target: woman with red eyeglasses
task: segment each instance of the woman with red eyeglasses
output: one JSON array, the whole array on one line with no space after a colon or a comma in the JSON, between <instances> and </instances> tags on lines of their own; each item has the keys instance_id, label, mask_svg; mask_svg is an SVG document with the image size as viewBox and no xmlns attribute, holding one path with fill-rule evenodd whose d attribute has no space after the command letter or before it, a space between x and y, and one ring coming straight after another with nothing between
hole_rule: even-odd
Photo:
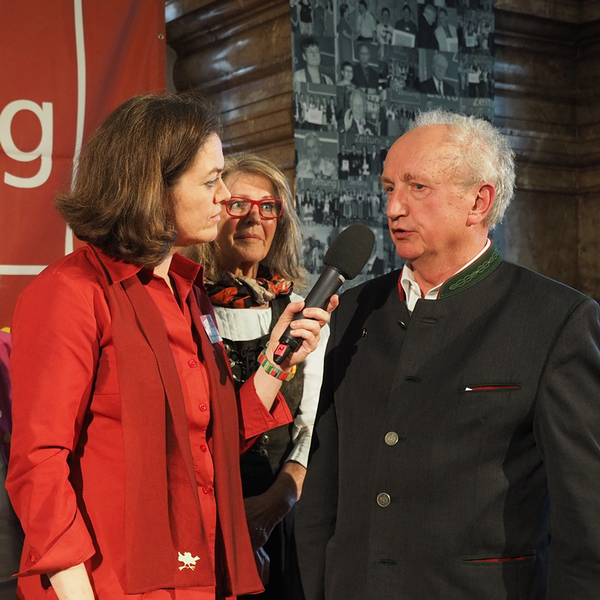
<instances>
[{"instance_id":1,"label":"woman with red eyeglasses","mask_svg":"<svg viewBox=\"0 0 600 600\"><path fill-rule=\"evenodd\" d=\"M269 339L270 331L287 304L302 299L291 290L306 285L307 273L301 265L302 244L300 224L293 203L289 185L284 175L273 163L257 155L245 154L226 157L223 178L232 198L224 203L214 242L194 247L193 258L205 266L205 284L212 302L236 383L240 387L259 366L259 357ZM296 503L302 490L322 376L322 362L329 330L323 329L318 349L300 366L292 380L283 383L281 390L294 417L293 423L265 432L240 460L247 521L257 562L263 568L264 594L251 598L295 600L302 597L296 567L292 529Z\"/></svg>"}]
</instances>

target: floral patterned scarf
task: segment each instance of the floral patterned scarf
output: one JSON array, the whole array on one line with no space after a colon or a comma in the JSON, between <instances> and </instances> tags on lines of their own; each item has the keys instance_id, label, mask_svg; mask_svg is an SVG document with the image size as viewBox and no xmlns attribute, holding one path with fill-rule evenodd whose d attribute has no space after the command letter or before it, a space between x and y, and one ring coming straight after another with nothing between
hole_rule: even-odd
<instances>
[{"instance_id":1,"label":"floral patterned scarf","mask_svg":"<svg viewBox=\"0 0 600 600\"><path fill-rule=\"evenodd\" d=\"M289 295L292 291L293 283L276 274L272 274L266 266L260 264L256 279L249 277L235 275L229 272L224 272L220 280L216 282L205 280L205 287L213 305L235 308L250 308L254 306L263 306L270 303L274 298L280 295Z\"/></svg>"}]
</instances>

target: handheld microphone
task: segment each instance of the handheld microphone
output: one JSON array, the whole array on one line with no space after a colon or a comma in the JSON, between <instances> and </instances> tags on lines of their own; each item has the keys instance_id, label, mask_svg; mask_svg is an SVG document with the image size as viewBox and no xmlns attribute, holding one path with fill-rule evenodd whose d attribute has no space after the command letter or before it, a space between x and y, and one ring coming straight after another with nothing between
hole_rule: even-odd
<instances>
[{"instance_id":1,"label":"handheld microphone","mask_svg":"<svg viewBox=\"0 0 600 600\"><path fill-rule=\"evenodd\" d=\"M361 224L353 224L340 233L334 240L328 249L324 257L324 268L317 281L305 299L305 308L310 307L326 308L330 298L346 280L350 280L357 276L363 268L370 256L375 242L375 237L371 229ZM291 327L288 327L280 339L277 347L274 352L274 362L280 366L290 353L298 349L303 340L290 335ZM295 315L293 320L304 318L301 311Z\"/></svg>"}]
</instances>

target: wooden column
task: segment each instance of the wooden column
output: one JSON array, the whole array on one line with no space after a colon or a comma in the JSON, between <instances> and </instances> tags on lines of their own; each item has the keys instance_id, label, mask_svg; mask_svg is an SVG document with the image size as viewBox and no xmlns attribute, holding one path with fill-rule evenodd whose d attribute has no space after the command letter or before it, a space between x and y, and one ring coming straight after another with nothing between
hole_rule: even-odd
<instances>
[{"instance_id":1,"label":"wooden column","mask_svg":"<svg viewBox=\"0 0 600 600\"><path fill-rule=\"evenodd\" d=\"M173 76L176 90L195 90L208 97L219 109L224 127L224 147L226 151L251 149L268 157L280 167L293 182L294 175L294 144L292 114L292 68L290 6L288 0L166 0L167 42L177 53Z\"/></svg>"},{"instance_id":2,"label":"wooden column","mask_svg":"<svg viewBox=\"0 0 600 600\"><path fill-rule=\"evenodd\" d=\"M523 3L518 0L496 0L495 61L496 124L508 135L517 156L517 193L506 219L507 258L574 286L578 284L578 217L577 196L578 166L576 109L577 105L577 67L578 9L576 0L561 3L548 1Z\"/></svg>"},{"instance_id":3,"label":"wooden column","mask_svg":"<svg viewBox=\"0 0 600 600\"><path fill-rule=\"evenodd\" d=\"M600 139L598 97L600 90L600 29L598 24L600 6L596 0L531 1L526 3L519 0L496 0L496 106L497 122L509 136L517 155L518 175L518 190L506 222L507 244L510 259L580 289L596 298L600 298L600 198Z\"/></svg>"},{"instance_id":4,"label":"wooden column","mask_svg":"<svg viewBox=\"0 0 600 600\"><path fill-rule=\"evenodd\" d=\"M578 207L579 240L578 249L579 271L579 286L582 290L600 300L600 4L595 0L582 0L582 25L579 42L577 67L578 99L577 113L579 172Z\"/></svg>"}]
</instances>

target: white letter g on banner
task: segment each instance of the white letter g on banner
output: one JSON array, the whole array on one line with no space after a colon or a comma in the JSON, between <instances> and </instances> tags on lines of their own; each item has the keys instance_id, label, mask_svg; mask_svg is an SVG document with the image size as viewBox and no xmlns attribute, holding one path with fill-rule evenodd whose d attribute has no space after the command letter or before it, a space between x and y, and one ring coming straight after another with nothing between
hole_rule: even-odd
<instances>
[{"instance_id":1,"label":"white letter g on banner","mask_svg":"<svg viewBox=\"0 0 600 600\"><path fill-rule=\"evenodd\" d=\"M16 176L9 173L4 173L4 182L8 185L20 188L32 188L39 187L47 181L50 175L52 166L53 111L52 103L43 102L41 107L33 101L25 100L17 100L7 105L0 114L0 144L8 157L20 162L31 162L41 157L40 169L34 176L27 178ZM21 110L29 110L38 117L41 127L41 137L39 145L33 150L29 152L22 151L16 147L12 137L11 126L14 116Z\"/></svg>"}]
</instances>

